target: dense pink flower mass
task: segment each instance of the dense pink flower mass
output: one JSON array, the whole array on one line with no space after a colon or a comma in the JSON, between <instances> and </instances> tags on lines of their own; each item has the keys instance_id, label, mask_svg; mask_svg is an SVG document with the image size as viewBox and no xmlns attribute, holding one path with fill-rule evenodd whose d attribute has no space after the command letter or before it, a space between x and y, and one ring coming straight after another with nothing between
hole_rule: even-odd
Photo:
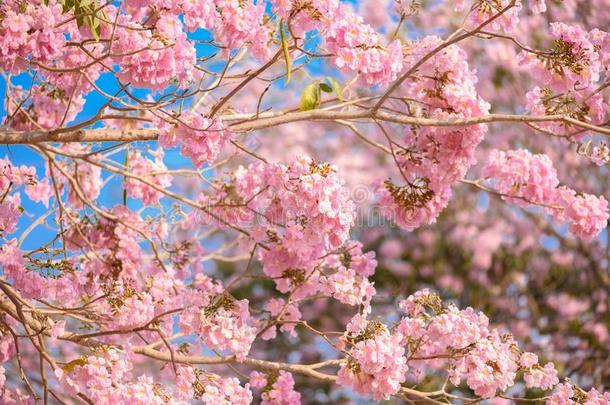
<instances>
[{"instance_id":1,"label":"dense pink flower mass","mask_svg":"<svg viewBox=\"0 0 610 405\"><path fill-rule=\"evenodd\" d=\"M407 129L404 139L404 145L394 152L402 178L396 184L389 180L377 187L382 213L404 228L411 230L423 224L434 223L439 214L447 205L452 194L451 186L465 175L466 171L476 162L474 154L476 148L482 140L487 128L484 124L472 126L444 127L412 127ZM400 91L412 103L407 103L408 110L416 115L444 120L452 120L483 115L489 111L489 105L478 94L475 86L478 80L473 70L468 65L466 52L457 45L451 45L427 61L420 69L423 78L405 81ZM425 37L412 51L413 60L417 60L442 43L439 37Z\"/></svg>"},{"instance_id":2,"label":"dense pink flower mass","mask_svg":"<svg viewBox=\"0 0 610 405\"><path fill-rule=\"evenodd\" d=\"M255 371L250 374L250 385L256 389L263 389L261 396L261 404L266 405L282 404L283 405L297 405L301 404L301 394L294 390L294 379L291 373L286 372L282 370L278 372L272 372L268 374L263 374Z\"/></svg>"},{"instance_id":3,"label":"dense pink flower mass","mask_svg":"<svg viewBox=\"0 0 610 405\"><path fill-rule=\"evenodd\" d=\"M284 18L290 18L294 24L294 28L298 33L315 29L321 30L326 41L325 45L333 55L333 63L337 68L354 72L368 85L386 85L395 79L402 69L403 65L403 52L400 40L395 40L386 46L382 46L380 36L371 25L364 23L363 18L352 11L348 5L344 4L339 0L316 0L303 3L279 0L273 0L272 3L276 12Z\"/></svg>"},{"instance_id":4,"label":"dense pink flower mass","mask_svg":"<svg viewBox=\"0 0 610 405\"><path fill-rule=\"evenodd\" d=\"M347 273L353 254L354 265L362 268L360 276L365 278L373 273L363 261L372 261L371 255L360 259L362 253L358 245L348 246L350 229L356 216L353 205L334 166L304 157L297 157L290 165L261 163L237 169L232 179L214 187L214 196L210 199L206 196L203 200L224 223L234 223L248 227L254 240L267 248L259 250L264 273L275 281L278 291L285 293L297 288L294 292L297 297L312 295L323 287L331 294L354 294L354 298L347 300L353 304L362 303L368 287L361 285L365 279L355 279L357 270L353 270L351 275L347 274L346 285L341 287L338 273ZM337 273L321 280L318 268L323 265L326 257L329 267L337 267ZM349 258L347 264L338 260L330 260L332 255L342 255ZM205 215L203 220L216 220Z\"/></svg>"},{"instance_id":5,"label":"dense pink flower mass","mask_svg":"<svg viewBox=\"0 0 610 405\"><path fill-rule=\"evenodd\" d=\"M610 0L455 0L447 2L410 0L30 0L0 0L0 87L4 96L0 124L0 404L246 404L281 405L383 402L435 405L533 403L552 405L610 405L610 240L608 192L610 117Z\"/></svg>"},{"instance_id":6,"label":"dense pink flower mass","mask_svg":"<svg viewBox=\"0 0 610 405\"><path fill-rule=\"evenodd\" d=\"M165 120L158 118L155 121L160 129L159 142L164 148L170 148L180 145L180 149L182 154L190 159L197 168L206 163L212 163L218 156L229 141L232 135L230 130L224 125L220 119L209 119L197 114L187 113L174 122L173 120Z\"/></svg>"},{"instance_id":7,"label":"dense pink flower mass","mask_svg":"<svg viewBox=\"0 0 610 405\"><path fill-rule=\"evenodd\" d=\"M167 168L163 162L163 150L158 150L153 152L155 159L154 161L145 157L137 150L134 155L129 158L129 163L132 174L144 177L144 179L152 183L157 187L164 189L170 186L172 181L172 176L163 172L167 171ZM148 205L157 203L163 195L159 190L133 178L129 178L126 183L128 194L132 197L141 199L144 204ZM150 176L149 173L158 173Z\"/></svg>"},{"instance_id":8,"label":"dense pink flower mass","mask_svg":"<svg viewBox=\"0 0 610 405\"><path fill-rule=\"evenodd\" d=\"M556 171L551 160L548 156L540 154L533 155L525 149L504 152L495 150L491 152L489 160L483 171L484 176L493 180L498 191L506 198L522 206L529 204L543 205L557 220L567 222L570 230L573 234L587 240L594 238L606 227L609 215L608 201L602 196L599 197L587 194L579 193L565 186L560 186Z\"/></svg>"},{"instance_id":9,"label":"dense pink flower mass","mask_svg":"<svg viewBox=\"0 0 610 405\"><path fill-rule=\"evenodd\" d=\"M400 389L400 384L406 379L405 375L408 369L404 348L400 343L404 337L399 333L391 334L384 325L372 322L366 325L363 329L350 331L346 338L348 342L353 343L352 356L353 360L342 366L338 373L338 384L352 387L355 392L361 394L371 394L374 399L378 400L397 393Z\"/></svg>"}]
</instances>

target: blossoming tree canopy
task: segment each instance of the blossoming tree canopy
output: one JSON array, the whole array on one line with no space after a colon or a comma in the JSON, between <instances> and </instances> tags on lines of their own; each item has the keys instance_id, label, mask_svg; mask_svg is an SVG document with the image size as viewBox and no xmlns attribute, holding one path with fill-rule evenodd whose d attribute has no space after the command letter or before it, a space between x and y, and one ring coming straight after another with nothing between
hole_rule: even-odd
<instances>
[{"instance_id":1,"label":"blossoming tree canopy","mask_svg":"<svg viewBox=\"0 0 610 405\"><path fill-rule=\"evenodd\" d=\"M287 404L393 400L420 404L473 403L610 404L610 261L608 179L610 120L610 2L606 0L435 0L191 0L187 1L7 0L0 2L0 87L4 92L0 140L0 404Z\"/></svg>"}]
</instances>

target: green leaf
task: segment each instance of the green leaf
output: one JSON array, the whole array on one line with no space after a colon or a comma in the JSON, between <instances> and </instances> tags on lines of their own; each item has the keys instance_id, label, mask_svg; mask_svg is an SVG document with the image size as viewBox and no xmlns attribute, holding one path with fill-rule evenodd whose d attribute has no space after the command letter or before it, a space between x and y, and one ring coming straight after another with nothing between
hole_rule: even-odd
<instances>
[{"instance_id":1,"label":"green leaf","mask_svg":"<svg viewBox=\"0 0 610 405\"><path fill-rule=\"evenodd\" d=\"M343 92L343 91L340 85L339 84L333 77L329 76L328 75L327 79L329 83L330 83L338 97L341 101L344 101Z\"/></svg>"},{"instance_id":2,"label":"green leaf","mask_svg":"<svg viewBox=\"0 0 610 405\"><path fill-rule=\"evenodd\" d=\"M88 24L91 31L96 41L99 41L101 32L101 28L100 21L99 19L93 16L89 16L88 20Z\"/></svg>"},{"instance_id":3,"label":"green leaf","mask_svg":"<svg viewBox=\"0 0 610 405\"><path fill-rule=\"evenodd\" d=\"M124 175L123 177L123 205L127 207L127 177L126 179ZM124 168L125 172L129 172L129 145L127 145L125 150L126 154L125 153Z\"/></svg>"},{"instance_id":4,"label":"green leaf","mask_svg":"<svg viewBox=\"0 0 610 405\"><path fill-rule=\"evenodd\" d=\"M305 87L301 95L300 102L300 111L306 111L311 110L317 108L320 102L320 87L318 83L314 83Z\"/></svg>"},{"instance_id":5,"label":"green leaf","mask_svg":"<svg viewBox=\"0 0 610 405\"><path fill-rule=\"evenodd\" d=\"M281 42L283 53L285 59L286 71L286 77L285 84L288 84L291 78L291 61L289 49L284 30L284 24L283 19L280 22L279 30L280 34Z\"/></svg>"},{"instance_id":6,"label":"green leaf","mask_svg":"<svg viewBox=\"0 0 610 405\"><path fill-rule=\"evenodd\" d=\"M333 91L333 89L328 84L324 83L320 83L320 89L325 92L328 93L332 93Z\"/></svg>"},{"instance_id":7,"label":"green leaf","mask_svg":"<svg viewBox=\"0 0 610 405\"><path fill-rule=\"evenodd\" d=\"M78 358L76 359L71 361L63 365L62 368L65 371L69 373L73 371L78 366L84 367L87 364L87 360L83 358Z\"/></svg>"}]
</instances>

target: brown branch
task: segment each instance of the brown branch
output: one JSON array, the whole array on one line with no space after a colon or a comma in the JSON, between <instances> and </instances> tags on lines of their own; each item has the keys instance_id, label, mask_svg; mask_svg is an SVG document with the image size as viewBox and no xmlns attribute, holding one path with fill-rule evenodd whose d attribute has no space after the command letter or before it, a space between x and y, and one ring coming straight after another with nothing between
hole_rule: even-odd
<instances>
[{"instance_id":1,"label":"brown branch","mask_svg":"<svg viewBox=\"0 0 610 405\"><path fill-rule=\"evenodd\" d=\"M475 117L446 120L438 119L414 117L402 114L379 111L375 112L367 110L339 111L318 109L307 111L299 111L266 116L248 121L229 125L234 132L243 133L303 121L325 121L329 122L359 120L373 120L384 121L397 124L424 126L463 126L499 122L518 122L522 123L543 122L562 122L610 136L610 128L601 127L566 116L560 115L533 116L529 115L493 114ZM25 131L5 130L0 130L0 144L32 144L44 142L55 142L59 143L68 142L124 142L156 140L159 134L157 129L147 129L120 130L100 129L84 129L60 134L42 130Z\"/></svg>"}]
</instances>

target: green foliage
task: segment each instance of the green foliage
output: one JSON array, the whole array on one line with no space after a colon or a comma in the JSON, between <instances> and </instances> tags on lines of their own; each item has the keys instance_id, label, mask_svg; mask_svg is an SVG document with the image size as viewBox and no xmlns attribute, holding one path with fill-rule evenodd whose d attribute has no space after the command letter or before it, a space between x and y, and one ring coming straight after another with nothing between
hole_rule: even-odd
<instances>
[{"instance_id":1,"label":"green foliage","mask_svg":"<svg viewBox=\"0 0 610 405\"><path fill-rule=\"evenodd\" d=\"M301 95L300 102L300 111L306 111L314 109L319 106L321 97L320 92L320 87L319 83L312 83L305 87Z\"/></svg>"},{"instance_id":2,"label":"green foliage","mask_svg":"<svg viewBox=\"0 0 610 405\"><path fill-rule=\"evenodd\" d=\"M327 79L330 84L322 82L317 82L307 85L301 94L300 105L300 111L306 111L318 108L321 102L321 92L330 93L335 92L340 100L343 100L342 90L336 80L329 76Z\"/></svg>"},{"instance_id":3,"label":"green foliage","mask_svg":"<svg viewBox=\"0 0 610 405\"><path fill-rule=\"evenodd\" d=\"M279 30L283 54L285 59L286 71L286 78L285 83L288 84L291 78L291 61L288 44L284 30L284 24L283 20L280 21Z\"/></svg>"},{"instance_id":4,"label":"green foliage","mask_svg":"<svg viewBox=\"0 0 610 405\"><path fill-rule=\"evenodd\" d=\"M62 5L64 14L65 13L72 11L76 17L77 25L79 28L85 25L89 28L96 41L98 41L100 37L102 20L97 15L104 17L103 11L98 11L100 5L94 0L58 0L58 3ZM48 4L48 0L44 0L44 4Z\"/></svg>"}]
</instances>

